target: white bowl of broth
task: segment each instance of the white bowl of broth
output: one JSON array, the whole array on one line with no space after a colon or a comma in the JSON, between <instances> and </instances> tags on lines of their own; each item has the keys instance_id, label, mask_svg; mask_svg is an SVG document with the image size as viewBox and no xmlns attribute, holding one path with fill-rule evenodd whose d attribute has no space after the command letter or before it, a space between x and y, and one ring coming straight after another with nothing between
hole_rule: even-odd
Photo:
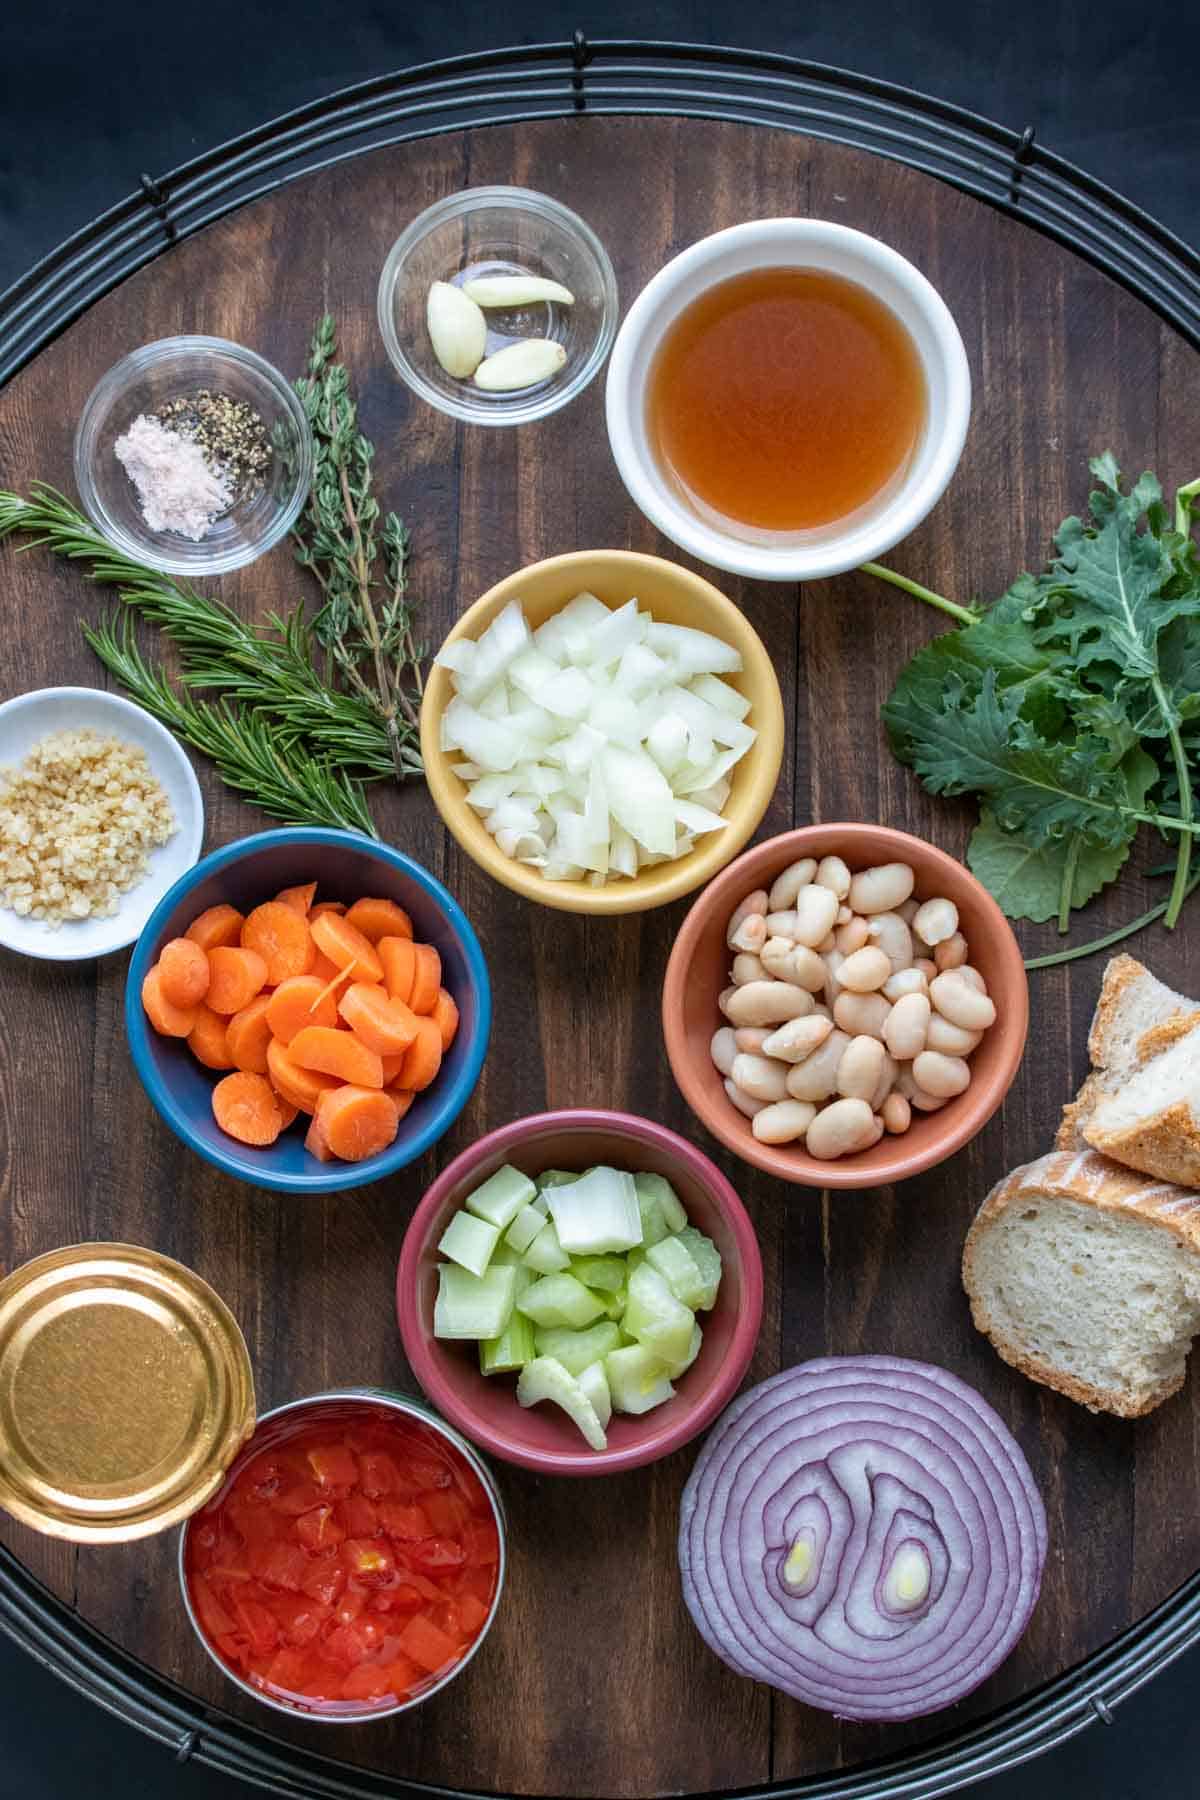
<instances>
[{"instance_id":1,"label":"white bowl of broth","mask_svg":"<svg viewBox=\"0 0 1200 1800\"><path fill-rule=\"evenodd\" d=\"M608 367L606 423L616 464L631 497L647 517L676 544L711 565L755 578L794 581L831 576L881 555L910 533L939 500L961 456L970 414L970 374L961 337L947 305L923 274L891 247L857 230L819 220L782 218L745 223L704 238L673 259L644 287L620 328Z\"/></svg>"}]
</instances>

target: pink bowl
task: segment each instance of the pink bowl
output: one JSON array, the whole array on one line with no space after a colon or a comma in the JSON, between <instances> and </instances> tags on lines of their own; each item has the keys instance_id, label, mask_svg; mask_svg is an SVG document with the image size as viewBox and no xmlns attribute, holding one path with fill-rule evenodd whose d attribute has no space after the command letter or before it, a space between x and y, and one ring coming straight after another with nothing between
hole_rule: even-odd
<instances>
[{"instance_id":1,"label":"pink bowl","mask_svg":"<svg viewBox=\"0 0 1200 1800\"><path fill-rule=\"evenodd\" d=\"M462 1432L500 1458L545 1473L575 1476L606 1474L647 1464L670 1454L704 1430L732 1398L745 1374L760 1330L763 1294L762 1265L753 1225L733 1188L708 1158L672 1131L633 1115L603 1110L565 1110L520 1119L485 1136L455 1159L422 1198L405 1235L397 1273L397 1315L406 1356L427 1397ZM715 1241L724 1265L716 1307L702 1317L703 1345L696 1363L679 1379L675 1398L640 1418L613 1414L605 1452L588 1450L572 1421L550 1404L526 1410L516 1404L514 1376L482 1376L473 1344L440 1342L431 1335L440 1238L450 1218L471 1191L507 1162L533 1176L549 1168L584 1169L597 1163L663 1175L674 1186L691 1222Z\"/></svg>"}]
</instances>

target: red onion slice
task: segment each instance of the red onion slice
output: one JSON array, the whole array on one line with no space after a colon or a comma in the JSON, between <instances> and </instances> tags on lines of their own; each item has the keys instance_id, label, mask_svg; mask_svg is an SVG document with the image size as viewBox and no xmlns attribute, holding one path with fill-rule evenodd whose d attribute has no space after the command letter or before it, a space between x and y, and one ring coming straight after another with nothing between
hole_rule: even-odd
<instances>
[{"instance_id":1,"label":"red onion slice","mask_svg":"<svg viewBox=\"0 0 1200 1800\"><path fill-rule=\"evenodd\" d=\"M1046 1548L1045 1511L1022 1451L996 1413L965 1382L935 1366L888 1356L810 1361L759 1385L730 1407L708 1439L682 1495L679 1549L684 1597L696 1625L714 1652L737 1670L821 1709L855 1720L902 1720L947 1707L974 1689L1008 1656L1027 1623L1037 1598Z\"/></svg>"}]
</instances>

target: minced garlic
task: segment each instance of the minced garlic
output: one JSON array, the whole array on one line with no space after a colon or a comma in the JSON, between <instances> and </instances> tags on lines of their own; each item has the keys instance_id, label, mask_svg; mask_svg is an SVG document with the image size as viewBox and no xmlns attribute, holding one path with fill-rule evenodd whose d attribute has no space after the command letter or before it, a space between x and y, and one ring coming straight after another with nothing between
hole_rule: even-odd
<instances>
[{"instance_id":1,"label":"minced garlic","mask_svg":"<svg viewBox=\"0 0 1200 1800\"><path fill-rule=\"evenodd\" d=\"M178 828L167 795L151 773L142 748L86 729L57 732L34 745L18 768L0 768L0 903L18 914L56 927L67 921L115 915L122 895L146 874L149 850L165 843Z\"/></svg>"}]
</instances>

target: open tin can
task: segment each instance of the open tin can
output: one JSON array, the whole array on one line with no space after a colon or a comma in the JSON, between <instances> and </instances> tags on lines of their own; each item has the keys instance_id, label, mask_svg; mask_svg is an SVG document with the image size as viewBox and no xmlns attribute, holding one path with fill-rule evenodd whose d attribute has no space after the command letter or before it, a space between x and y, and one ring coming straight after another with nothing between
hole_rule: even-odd
<instances>
[{"instance_id":1,"label":"open tin can","mask_svg":"<svg viewBox=\"0 0 1200 1800\"><path fill-rule=\"evenodd\" d=\"M78 1542L112 1542L152 1535L188 1517L214 1493L255 1423L254 1387L246 1344L234 1316L208 1284L180 1263L146 1248L122 1243L89 1243L64 1247L25 1263L0 1283L0 1507L39 1532Z\"/></svg>"}]
</instances>

